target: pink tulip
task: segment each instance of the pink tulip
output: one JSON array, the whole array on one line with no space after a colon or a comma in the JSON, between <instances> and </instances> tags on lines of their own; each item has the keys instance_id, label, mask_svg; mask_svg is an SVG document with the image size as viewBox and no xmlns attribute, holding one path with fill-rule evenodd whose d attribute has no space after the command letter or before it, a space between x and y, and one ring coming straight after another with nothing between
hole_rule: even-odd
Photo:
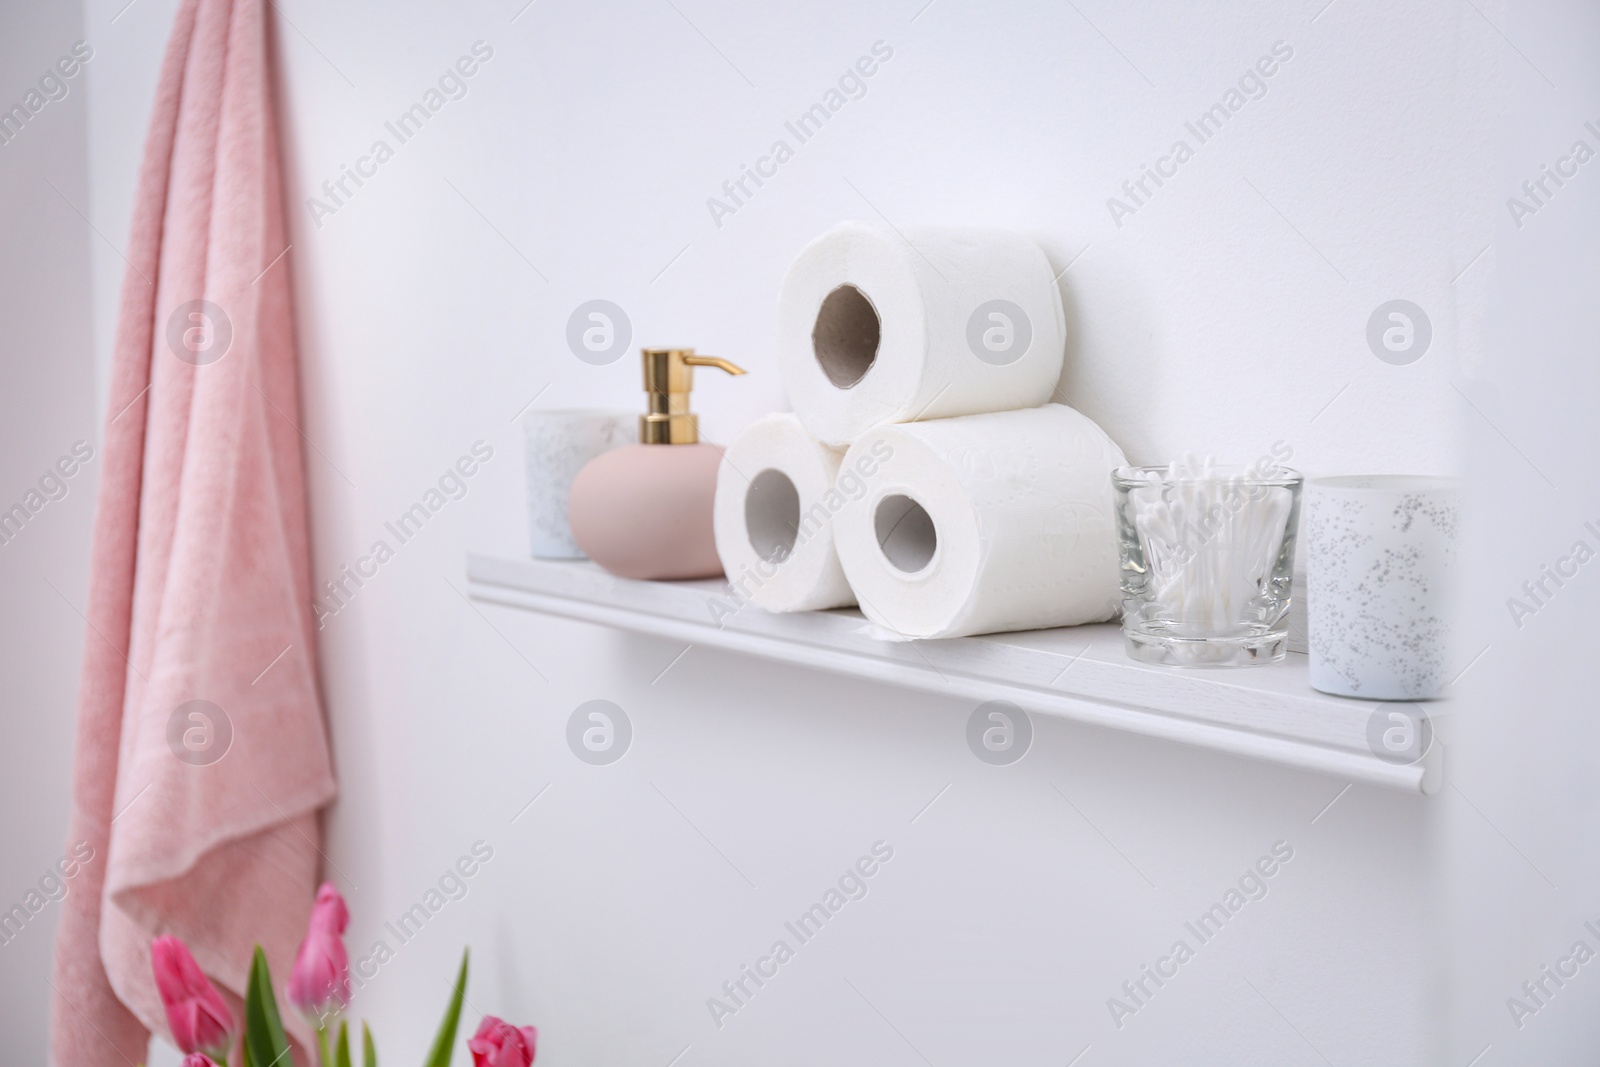
<instances>
[{"instance_id":1,"label":"pink tulip","mask_svg":"<svg viewBox=\"0 0 1600 1067\"><path fill-rule=\"evenodd\" d=\"M180 1067L217 1067L214 1061L207 1056L201 1053L193 1053L186 1056L181 1063Z\"/></svg>"},{"instance_id":2,"label":"pink tulip","mask_svg":"<svg viewBox=\"0 0 1600 1067\"><path fill-rule=\"evenodd\" d=\"M536 1053L537 1029L531 1026L517 1028L494 1016L484 1016L476 1033L468 1042L468 1047L473 1056L474 1067L532 1067Z\"/></svg>"},{"instance_id":3,"label":"pink tulip","mask_svg":"<svg viewBox=\"0 0 1600 1067\"><path fill-rule=\"evenodd\" d=\"M213 1058L225 1058L232 1044L234 1023L231 1012L221 995L207 978L184 943L173 935L154 938L151 944L152 967L159 993L163 1003L174 1043L185 1053L203 1052Z\"/></svg>"},{"instance_id":4,"label":"pink tulip","mask_svg":"<svg viewBox=\"0 0 1600 1067\"><path fill-rule=\"evenodd\" d=\"M312 913L307 934L297 953L287 990L289 1001L316 1022L348 1005L351 996L348 955L341 936L347 927L349 915L346 903L332 883L324 883L319 889Z\"/></svg>"}]
</instances>

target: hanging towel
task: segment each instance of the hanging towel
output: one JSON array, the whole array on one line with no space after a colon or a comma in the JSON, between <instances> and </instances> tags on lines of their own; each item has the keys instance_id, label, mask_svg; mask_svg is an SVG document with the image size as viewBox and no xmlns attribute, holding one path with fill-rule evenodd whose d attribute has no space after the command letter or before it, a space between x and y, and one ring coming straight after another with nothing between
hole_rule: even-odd
<instances>
[{"instance_id":1,"label":"hanging towel","mask_svg":"<svg viewBox=\"0 0 1600 1067\"><path fill-rule=\"evenodd\" d=\"M93 849L63 904L52 984L52 1057L58 1067L144 1062L149 1032L167 1029L150 968L149 940L162 933L180 936L226 996L243 994L253 944L263 944L281 990L306 924L322 864L318 813L335 791L317 685L289 268L263 0L183 0L165 53L140 175L113 356L93 546L68 848ZM283 1020L306 1037L294 1011Z\"/></svg>"}]
</instances>

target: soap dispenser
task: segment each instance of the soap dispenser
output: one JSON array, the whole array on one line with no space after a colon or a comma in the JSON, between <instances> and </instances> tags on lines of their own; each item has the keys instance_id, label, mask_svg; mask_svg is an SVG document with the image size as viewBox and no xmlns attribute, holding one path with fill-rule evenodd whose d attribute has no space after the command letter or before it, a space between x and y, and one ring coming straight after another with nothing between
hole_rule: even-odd
<instances>
[{"instance_id":1,"label":"soap dispenser","mask_svg":"<svg viewBox=\"0 0 1600 1067\"><path fill-rule=\"evenodd\" d=\"M648 402L648 412L640 417L640 444L607 451L584 466L572 483L568 501L568 519L575 541L589 558L618 576L640 579L683 579L715 577L724 571L714 546L713 507L722 448L699 441L698 418L689 408L694 366L714 367L736 376L746 371L725 359L695 354L693 349L646 349L642 350L644 387Z\"/></svg>"}]
</instances>

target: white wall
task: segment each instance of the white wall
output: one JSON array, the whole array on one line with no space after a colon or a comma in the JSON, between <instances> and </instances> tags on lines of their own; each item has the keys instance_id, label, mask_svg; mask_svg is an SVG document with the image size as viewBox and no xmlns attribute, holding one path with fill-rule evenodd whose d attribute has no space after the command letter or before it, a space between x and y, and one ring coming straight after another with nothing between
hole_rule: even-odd
<instances>
[{"instance_id":1,"label":"white wall","mask_svg":"<svg viewBox=\"0 0 1600 1067\"><path fill-rule=\"evenodd\" d=\"M91 231L79 212L89 213L83 72L72 78L47 83L50 99L0 149L0 293L4 294L4 324L0 336L0 513L19 505L38 509L21 529L0 526L0 676L5 678L4 737L0 746L0 888L0 912L38 908L23 927L0 931L0 1030L8 1062L44 1063L49 967L58 908L59 882L48 880L64 852L78 668L82 651L90 527L99 462L93 460L65 480L53 468L79 442L90 448L97 443L91 352L89 280ZM76 5L0 5L0 109L25 102L26 96L85 33Z\"/></svg>"},{"instance_id":2,"label":"white wall","mask_svg":"<svg viewBox=\"0 0 1600 1067\"><path fill-rule=\"evenodd\" d=\"M285 102L317 575L332 578L480 438L496 457L323 631L324 675L344 796L331 819L332 874L350 896L358 955L480 838L496 856L359 995L390 1056L425 1046L459 945L475 946L471 1008L540 1024L548 1064L679 1064L995 1062L1088 1064L1413 1063L1427 1059L1431 1015L1429 829L1436 805L1357 785L1314 822L1344 782L1055 722L1041 722L1034 752L1007 770L979 764L961 740L968 706L706 652L674 645L464 602L464 551L520 554L527 543L516 414L537 394L541 406L638 403L636 364L588 367L564 348L565 320L580 302L602 296L626 308L637 344L693 344L751 368L738 382L705 378L696 396L708 437L722 440L783 401L771 349L776 288L800 244L841 217L1010 225L1034 234L1061 270L1074 333L1063 391L1142 461L1194 450L1250 462L1282 439L1308 472L1455 467L1458 366L1472 364L1489 237L1496 30L1469 6L1379 2L1131 7L1122 5L794 4L763 11L711 0L590 6L277 3ZM123 235L151 86L173 3L88 0L88 25L105 40L91 80L95 221L106 234ZM863 902L853 905L721 1031L705 1003L877 839L897 850ZM1105 1004L1280 839L1295 851L1270 891L1119 1031ZM717 227L705 203L880 39L894 57L748 204ZM1280 40L1294 55L1173 180L1117 228L1106 204ZM637 726L634 751L605 769L579 763L562 740L571 709L598 696L624 706ZM1364 339L1372 309L1397 297L1423 305L1436 333L1426 357L1403 368L1378 361ZM384 130L479 39L495 54L409 144ZM396 156L318 227L304 201L384 137ZM97 337L108 338L116 264L96 249Z\"/></svg>"},{"instance_id":3,"label":"white wall","mask_svg":"<svg viewBox=\"0 0 1600 1067\"><path fill-rule=\"evenodd\" d=\"M1600 275L1592 248L1600 228L1600 179L1587 166L1559 189L1546 180L1547 202L1516 226L1508 199L1531 203L1521 186L1569 154L1576 140L1600 149L1600 138L1584 124L1600 119L1600 74L1591 62L1600 19L1594 4L1562 1L1519 10L1505 28L1529 59L1508 64L1510 102L1499 126L1493 283L1481 371L1461 383L1479 411L1469 424L1474 497L1478 502L1472 564L1470 653L1483 652L1462 688L1470 695L1448 753L1453 785L1440 799L1448 885L1451 1062L1465 1062L1491 1046L1482 1063L1591 1063L1600 1044L1600 968L1576 946L1600 950L1600 855L1594 844L1599 798L1593 756L1600 746L1593 685L1595 620L1600 611L1600 574L1594 561L1577 567L1576 543L1600 552L1600 479L1593 462L1600 379L1593 357ZM1544 581L1530 596L1523 586Z\"/></svg>"}]
</instances>

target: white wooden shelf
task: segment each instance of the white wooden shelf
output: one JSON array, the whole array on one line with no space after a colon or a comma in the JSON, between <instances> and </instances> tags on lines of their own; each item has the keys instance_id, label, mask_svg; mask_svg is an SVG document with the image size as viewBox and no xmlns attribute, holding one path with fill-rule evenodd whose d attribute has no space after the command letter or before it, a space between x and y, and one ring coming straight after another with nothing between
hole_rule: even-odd
<instances>
[{"instance_id":1,"label":"white wooden shelf","mask_svg":"<svg viewBox=\"0 0 1600 1067\"><path fill-rule=\"evenodd\" d=\"M1367 740L1367 722L1377 704L1322 695L1310 688L1306 656L1291 652L1282 664L1247 669L1175 669L1133 662L1125 654L1119 627L1108 624L912 643L882 641L866 634L864 617L852 610L776 615L749 604L728 615L723 581L647 582L614 577L590 562L556 562L469 555L467 566L470 594L478 600L741 653L970 701L1010 700L1025 710L1417 793L1433 793L1442 779L1439 744L1417 764L1399 765L1376 757Z\"/></svg>"}]
</instances>

